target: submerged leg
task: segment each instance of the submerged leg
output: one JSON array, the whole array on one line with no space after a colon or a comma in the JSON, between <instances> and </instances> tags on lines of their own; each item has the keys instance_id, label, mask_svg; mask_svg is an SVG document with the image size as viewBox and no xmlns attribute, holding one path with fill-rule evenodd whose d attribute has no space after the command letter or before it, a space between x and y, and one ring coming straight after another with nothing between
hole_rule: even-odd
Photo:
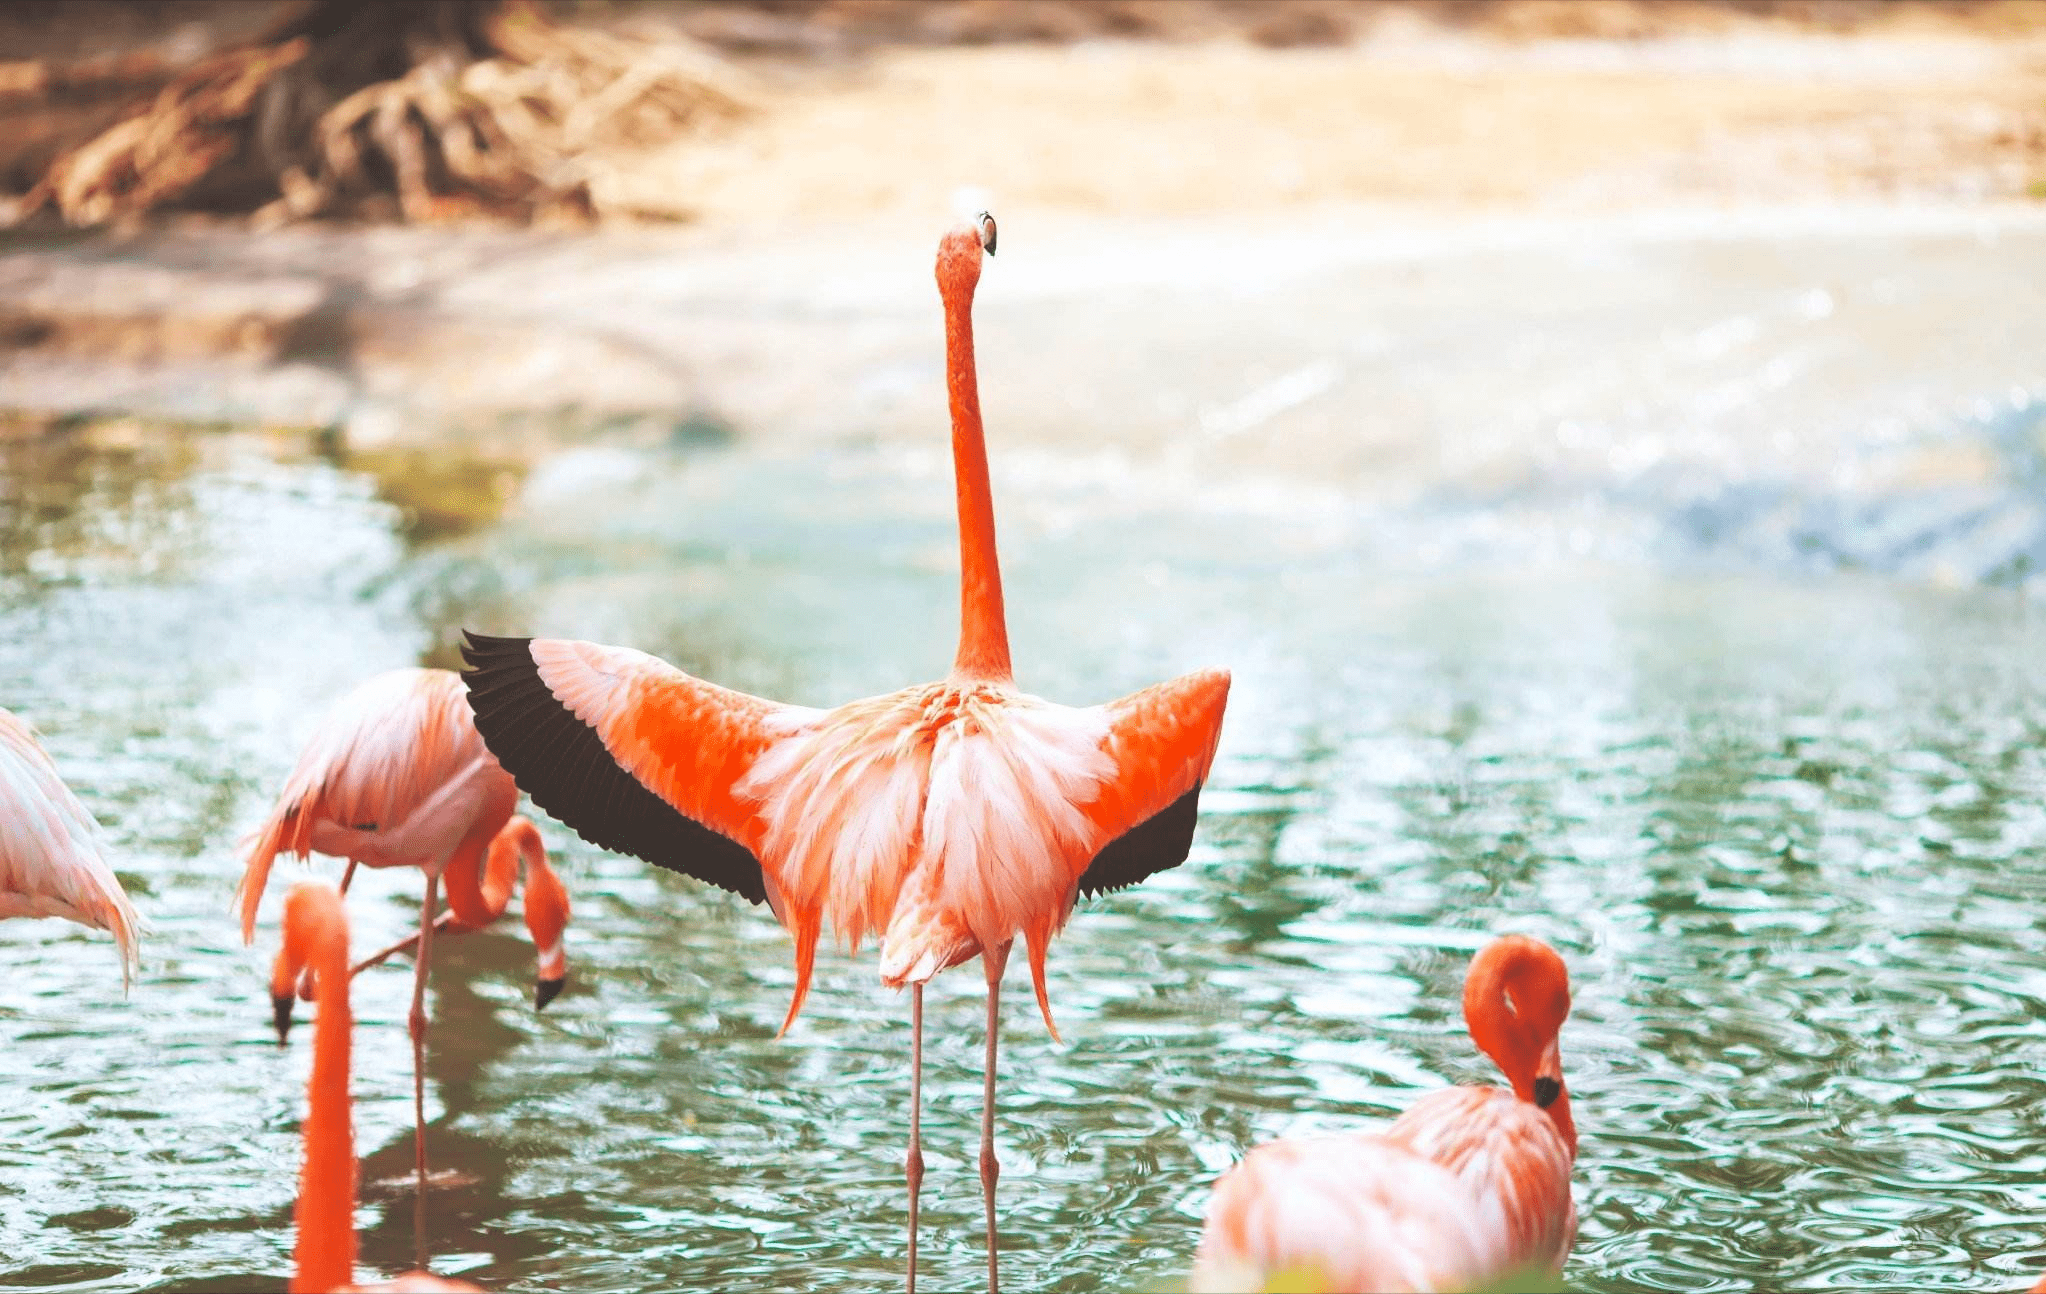
<instances>
[{"instance_id":1,"label":"submerged leg","mask_svg":"<svg viewBox=\"0 0 2046 1294\"><path fill-rule=\"evenodd\" d=\"M915 1294L917 1269L919 1194L924 1168L920 1139L921 1053L923 1027L923 984L912 985L912 1049L910 1142L906 1160L906 1174L909 1194L908 1213L908 1294Z\"/></svg>"},{"instance_id":2,"label":"submerged leg","mask_svg":"<svg viewBox=\"0 0 2046 1294\"><path fill-rule=\"evenodd\" d=\"M998 1003L1000 982L1011 947L1005 942L999 948L982 952L987 985L986 1049L982 1122L982 1140L979 1162L985 1205L988 1284L989 1294L995 1294L998 1289L998 1269L995 1194L999 1171L993 1140L998 1029Z\"/></svg>"}]
</instances>

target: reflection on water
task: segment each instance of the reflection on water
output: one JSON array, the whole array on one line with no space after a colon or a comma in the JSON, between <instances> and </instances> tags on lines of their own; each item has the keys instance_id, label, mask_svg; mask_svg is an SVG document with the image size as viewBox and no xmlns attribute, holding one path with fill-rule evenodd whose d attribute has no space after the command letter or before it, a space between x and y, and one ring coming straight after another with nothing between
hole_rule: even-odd
<instances>
[{"instance_id":1,"label":"reflection on water","mask_svg":"<svg viewBox=\"0 0 2046 1294\"><path fill-rule=\"evenodd\" d=\"M2046 877L2046 710L2034 681L2046 624L2011 590L1938 591L1849 576L1671 575L1585 565L1416 567L1387 558L1373 520L1249 501L1200 515L997 461L1017 655L1027 687L1076 702L1111 696L1183 667L1227 662L1239 679L1200 837L1189 865L1083 910L1053 953L1052 989L1069 1045L1053 1047L1015 989L1001 1085L1002 1226L1013 1289L1148 1288L1185 1271L1210 1178L1257 1139L1369 1124L1436 1084L1485 1078L1454 1010L1467 955L1495 930L1534 931L1566 951L1579 989L1564 1048L1584 1134L1573 1288L2011 1288L2046 1256ZM112 833L116 863L152 924L141 980L125 1002L107 941L55 923L0 923L0 1289L273 1289L286 1262L308 1048L271 1042L263 977L275 922L245 951L227 914L237 834L256 821L319 710L365 672L446 654L458 626L573 634L641 645L733 685L818 704L942 671L955 612L943 461L872 454L798 460L735 448L579 449L536 464L502 515L417 529L379 479L286 440L151 431L60 435L0 447L0 698L42 724L59 764ZM872 959L826 955L813 1005L788 1040L772 1039L792 983L788 941L760 910L551 831L576 901L570 992L541 1016L526 1001L531 956L514 926L441 944L428 1103L436 1162L467 1176L431 1201L436 1265L504 1289L891 1288L900 1276L907 1003L875 985ZM928 1049L926 1231L930 1286L966 1289L978 1278L978 976L936 984ZM410 1167L409 970L402 960L359 979L356 1078L365 1267L391 1272L411 1262ZM407 932L416 878L365 874L351 903L363 948Z\"/></svg>"}]
</instances>

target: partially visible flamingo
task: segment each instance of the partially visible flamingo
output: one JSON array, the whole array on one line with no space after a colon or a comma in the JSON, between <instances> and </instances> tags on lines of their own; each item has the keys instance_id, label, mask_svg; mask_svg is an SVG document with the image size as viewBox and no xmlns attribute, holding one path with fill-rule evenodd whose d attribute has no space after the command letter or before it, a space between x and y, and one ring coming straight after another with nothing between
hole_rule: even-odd
<instances>
[{"instance_id":1,"label":"partially visible flamingo","mask_svg":"<svg viewBox=\"0 0 2046 1294\"><path fill-rule=\"evenodd\" d=\"M425 1194L427 1172L424 1129L425 997L440 884L445 875L453 922L466 929L487 925L503 910L501 895L492 908L480 871L485 850L503 848L511 859L538 839L530 824L511 826L518 789L483 744L470 717L460 676L448 670L398 669L372 677L338 702L312 737L250 850L237 895L245 941L252 942L260 899L276 854L317 852L349 859L348 878L356 865L418 867L426 875L409 1024L415 1063L415 1165L419 1192ZM542 951L536 1003L542 1007L559 991L564 973L560 944L568 913L565 894L542 857L529 871L527 920ZM280 1028L289 1023L289 1001L280 1006Z\"/></svg>"},{"instance_id":2,"label":"partially visible flamingo","mask_svg":"<svg viewBox=\"0 0 2046 1294\"><path fill-rule=\"evenodd\" d=\"M0 917L59 917L112 932L120 952L124 985L130 983L137 963L138 916L103 856L99 826L62 780L28 723L0 708Z\"/></svg>"},{"instance_id":3,"label":"partially visible flamingo","mask_svg":"<svg viewBox=\"0 0 2046 1294\"><path fill-rule=\"evenodd\" d=\"M349 1089L352 1018L349 990L348 927L339 892L323 882L306 882L294 887L285 900L282 946L273 966L272 995L279 1003L279 1040L281 1045L295 987L303 973L312 975L317 1003L313 1057L303 1131L306 1148L296 1209L295 1273L289 1287L293 1294L327 1294L334 1291L381 1291L387 1294L481 1291L481 1286L413 1270L388 1283L358 1285L353 1282L357 1247L353 1216L356 1203L357 1173Z\"/></svg>"},{"instance_id":4,"label":"partially visible flamingo","mask_svg":"<svg viewBox=\"0 0 2046 1294\"><path fill-rule=\"evenodd\" d=\"M882 983L911 989L911 1110L908 1158L908 1286L915 1291L921 1155L920 1109L923 985L943 970L981 956L988 990L981 1151L989 1289L997 1289L993 1123L999 981L1015 938L1024 938L1039 1006L1055 1038L1044 975L1046 948L1081 896L1124 887L1186 859L1195 825L1198 794L1214 757L1230 680L1226 671L1197 672L1100 706L1065 708L1018 690L1011 667L973 348L971 305L985 253L995 251L995 224L987 215L941 239L935 270L944 310L962 570L960 642L947 679L819 712L715 687L639 651L566 640L469 637L470 701L486 743L535 801L593 843L662 865L769 905L795 939L796 983L783 1031L796 1019L811 980L816 943L826 920L848 946L878 933Z\"/></svg>"},{"instance_id":5,"label":"partially visible flamingo","mask_svg":"<svg viewBox=\"0 0 2046 1294\"><path fill-rule=\"evenodd\" d=\"M1481 1287L1533 1271L1559 1275L1577 1231L1569 1180L1578 1142L1560 1066L1557 1036L1571 1004L1566 967L1557 952L1537 939L1509 935L1488 945L1472 962L1464 986L1464 1012L1472 1040L1505 1072L1512 1090L1461 1085L1424 1097L1382 1134L1281 1141L1258 1147L1217 1180L1190 1287L1196 1291L1263 1290L1269 1281L1328 1291L1419 1291Z\"/></svg>"}]
</instances>

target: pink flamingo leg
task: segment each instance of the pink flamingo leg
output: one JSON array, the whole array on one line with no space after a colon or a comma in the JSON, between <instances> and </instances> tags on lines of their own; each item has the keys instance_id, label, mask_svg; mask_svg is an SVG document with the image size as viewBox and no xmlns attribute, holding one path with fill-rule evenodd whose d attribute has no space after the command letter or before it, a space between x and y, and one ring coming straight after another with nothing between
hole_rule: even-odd
<instances>
[{"instance_id":1,"label":"pink flamingo leg","mask_svg":"<svg viewBox=\"0 0 2046 1294\"><path fill-rule=\"evenodd\" d=\"M351 977L380 964L399 954L412 952L419 943L419 935L415 932L363 959L350 968ZM435 930L445 934L451 932L462 933L452 911L439 914L435 921Z\"/></svg>"},{"instance_id":2,"label":"pink flamingo leg","mask_svg":"<svg viewBox=\"0 0 2046 1294\"><path fill-rule=\"evenodd\" d=\"M993 1140L998 1029L998 1003L1000 982L1012 944L1005 943L998 948L982 953L987 983L986 1049L982 1122L982 1140L979 1163L985 1201L988 1284L989 1294L995 1294L998 1289L998 1259L995 1202L996 1187L1000 1171Z\"/></svg>"},{"instance_id":3,"label":"pink flamingo leg","mask_svg":"<svg viewBox=\"0 0 2046 1294\"><path fill-rule=\"evenodd\" d=\"M415 1162L418 1198L423 1202L427 1186L427 1163L424 1125L424 1073L427 1026L425 998L440 878L437 871L428 869L422 909L413 999L408 1022L415 1062Z\"/></svg>"},{"instance_id":4,"label":"pink flamingo leg","mask_svg":"<svg viewBox=\"0 0 2046 1294\"><path fill-rule=\"evenodd\" d=\"M906 1174L909 1193L908 1216L908 1294L915 1294L917 1269L919 1195L924 1169L920 1140L921 1051L923 1032L923 984L912 985L912 1102L910 1128L910 1143L906 1159Z\"/></svg>"}]
</instances>

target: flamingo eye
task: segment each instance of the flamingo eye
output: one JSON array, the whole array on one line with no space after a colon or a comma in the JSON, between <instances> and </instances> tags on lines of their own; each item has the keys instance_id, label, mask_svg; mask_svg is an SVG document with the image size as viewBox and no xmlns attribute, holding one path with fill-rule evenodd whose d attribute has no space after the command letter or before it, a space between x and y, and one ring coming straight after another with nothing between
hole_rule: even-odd
<instances>
[{"instance_id":1,"label":"flamingo eye","mask_svg":"<svg viewBox=\"0 0 2046 1294\"><path fill-rule=\"evenodd\" d=\"M1539 1107L1545 1109L1554 1103L1561 1094L1561 1083L1557 1079L1545 1076L1536 1078L1533 1085L1534 1102Z\"/></svg>"},{"instance_id":2,"label":"flamingo eye","mask_svg":"<svg viewBox=\"0 0 2046 1294\"><path fill-rule=\"evenodd\" d=\"M982 211L976 220L985 252L990 255L995 254L997 239L996 223L991 214Z\"/></svg>"}]
</instances>

